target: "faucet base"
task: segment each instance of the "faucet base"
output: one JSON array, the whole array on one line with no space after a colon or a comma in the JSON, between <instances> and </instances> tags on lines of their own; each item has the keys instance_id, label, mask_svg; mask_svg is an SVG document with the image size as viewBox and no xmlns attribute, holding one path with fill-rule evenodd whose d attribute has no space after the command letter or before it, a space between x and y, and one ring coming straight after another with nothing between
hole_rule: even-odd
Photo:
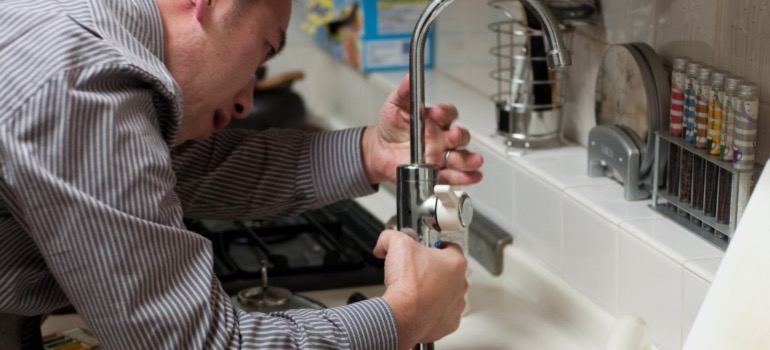
<instances>
[{"instance_id":1,"label":"faucet base","mask_svg":"<svg viewBox=\"0 0 770 350\"><path fill-rule=\"evenodd\" d=\"M408 164L399 166L397 173L397 221L398 229L410 235L424 245L431 246L436 238L431 239L430 232L436 230L435 201L432 206L429 200L434 196L434 188L437 183L439 167L431 164Z\"/></svg>"}]
</instances>

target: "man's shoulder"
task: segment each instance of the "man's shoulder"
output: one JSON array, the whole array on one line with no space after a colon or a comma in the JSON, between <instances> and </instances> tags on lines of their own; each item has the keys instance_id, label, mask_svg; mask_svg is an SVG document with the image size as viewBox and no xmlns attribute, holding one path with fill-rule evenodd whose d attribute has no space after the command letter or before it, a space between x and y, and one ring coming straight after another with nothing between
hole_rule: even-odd
<instances>
[{"instance_id":1,"label":"man's shoulder","mask_svg":"<svg viewBox=\"0 0 770 350\"><path fill-rule=\"evenodd\" d=\"M151 102L156 113L162 114L176 124L181 113L181 90L161 61L162 51L162 36L155 30L142 39L138 39L136 30L125 29L130 14L137 14L135 10L118 11L114 8L109 8L99 0L73 0L69 1L49 0L6 0L0 8L0 107L0 124L4 123L22 111L35 109L26 107L44 95L48 98L67 98L84 94L72 94L74 90L101 94L118 93L125 98L127 92ZM153 28L159 26L155 12L139 16ZM117 94L101 98L114 100Z\"/></svg>"},{"instance_id":2,"label":"man's shoulder","mask_svg":"<svg viewBox=\"0 0 770 350\"><path fill-rule=\"evenodd\" d=\"M125 65L129 67L130 63L119 49L65 13L58 12L56 7L30 8L10 2L13 5L0 9L0 67L3 67L3 74L0 78L0 110L12 109L50 80L66 72L87 69L95 70L100 67ZM13 95L13 99L6 98Z\"/></svg>"}]
</instances>

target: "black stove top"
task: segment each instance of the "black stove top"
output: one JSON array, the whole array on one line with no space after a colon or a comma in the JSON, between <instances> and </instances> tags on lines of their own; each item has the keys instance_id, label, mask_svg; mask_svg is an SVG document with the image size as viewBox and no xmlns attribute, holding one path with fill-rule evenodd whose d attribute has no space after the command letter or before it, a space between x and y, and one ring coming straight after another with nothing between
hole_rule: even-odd
<instances>
[{"instance_id":1,"label":"black stove top","mask_svg":"<svg viewBox=\"0 0 770 350\"><path fill-rule=\"evenodd\" d=\"M295 217L265 221L227 220L223 221L191 220L186 222L188 229L199 233L212 241L214 253L214 270L227 293L234 294L243 289L261 285L261 260L268 260L268 285L281 287L296 291L306 291L379 284L383 283L383 261L373 256L372 251L384 224L352 200L345 200Z\"/></svg>"}]
</instances>

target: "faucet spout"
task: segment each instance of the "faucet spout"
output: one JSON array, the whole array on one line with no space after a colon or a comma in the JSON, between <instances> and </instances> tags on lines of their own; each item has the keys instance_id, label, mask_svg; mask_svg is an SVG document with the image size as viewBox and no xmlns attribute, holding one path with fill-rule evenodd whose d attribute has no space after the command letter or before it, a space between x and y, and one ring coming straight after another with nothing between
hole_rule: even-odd
<instances>
[{"instance_id":1,"label":"faucet spout","mask_svg":"<svg viewBox=\"0 0 770 350\"><path fill-rule=\"evenodd\" d=\"M410 64L409 72L410 76L411 130L411 164L424 164L424 122L423 118L425 109L424 80L424 51L428 32L430 27L443 10L455 0L434 0L429 3L416 24L411 39ZM549 49L546 55L547 65L552 69L562 69L572 65L571 56L565 45L557 19L546 5L540 0L519 0L521 4L531 11L540 22Z\"/></svg>"},{"instance_id":2,"label":"faucet spout","mask_svg":"<svg viewBox=\"0 0 770 350\"><path fill-rule=\"evenodd\" d=\"M425 164L424 159L424 139L423 141L424 129L423 118L425 109L424 82L424 53L427 36L431 25L440 14L453 0L435 0L430 2L418 20L413 31L411 40L410 61L410 92L411 114L411 160L412 164Z\"/></svg>"},{"instance_id":3,"label":"faucet spout","mask_svg":"<svg viewBox=\"0 0 770 350\"><path fill-rule=\"evenodd\" d=\"M572 65L571 56L564 43L562 35L557 21L555 17L546 5L541 0L520 0L521 4L536 16L540 23L547 42L549 46L549 50L546 55L547 63L550 69L560 69L568 67Z\"/></svg>"}]
</instances>

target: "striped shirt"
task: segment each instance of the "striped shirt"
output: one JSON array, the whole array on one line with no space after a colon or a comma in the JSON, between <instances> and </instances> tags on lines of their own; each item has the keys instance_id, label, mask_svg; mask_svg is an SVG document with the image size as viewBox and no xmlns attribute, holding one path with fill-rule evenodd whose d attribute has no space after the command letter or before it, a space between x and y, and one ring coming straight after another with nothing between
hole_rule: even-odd
<instances>
[{"instance_id":1,"label":"striped shirt","mask_svg":"<svg viewBox=\"0 0 770 350\"><path fill-rule=\"evenodd\" d=\"M208 140L172 149L181 117L181 90L162 63L163 45L162 21L154 0L0 0L0 245L0 348L38 347L40 316L71 303L107 349L334 348L388 349L397 347L395 320L387 303L381 297L328 310L300 310L270 314L248 313L233 307L214 274L211 244L204 238L185 229L182 216L197 218L263 218L295 214L345 198L372 193L361 164L360 146L361 128L310 135L297 131L272 131L228 130L216 133Z\"/></svg>"}]
</instances>

